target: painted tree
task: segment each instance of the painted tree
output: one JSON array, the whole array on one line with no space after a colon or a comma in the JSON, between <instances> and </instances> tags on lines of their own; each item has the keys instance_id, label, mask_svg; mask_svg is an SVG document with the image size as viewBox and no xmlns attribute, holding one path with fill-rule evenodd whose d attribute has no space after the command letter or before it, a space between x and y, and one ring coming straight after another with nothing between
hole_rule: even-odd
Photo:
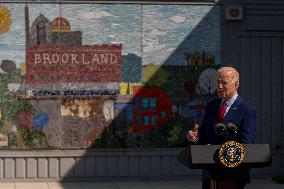
<instances>
[{"instance_id":1,"label":"painted tree","mask_svg":"<svg viewBox=\"0 0 284 189\"><path fill-rule=\"evenodd\" d=\"M186 80L184 83L184 87L186 91L190 94L193 94L195 91L195 87L196 89L197 82L192 80Z\"/></svg>"},{"instance_id":2,"label":"painted tree","mask_svg":"<svg viewBox=\"0 0 284 189\"><path fill-rule=\"evenodd\" d=\"M8 73L14 71L16 68L16 66L14 62L10 60L3 60L2 59L1 68L3 71Z\"/></svg>"},{"instance_id":3,"label":"painted tree","mask_svg":"<svg viewBox=\"0 0 284 189\"><path fill-rule=\"evenodd\" d=\"M16 117L16 122L18 126L24 129L25 129L27 137L27 144L29 144L30 134L30 130L32 126L32 120L33 114L31 112L27 111L22 111L18 113Z\"/></svg>"},{"instance_id":4,"label":"painted tree","mask_svg":"<svg viewBox=\"0 0 284 189\"><path fill-rule=\"evenodd\" d=\"M201 73L199 78L198 81L199 82L197 86L199 88L198 90L200 95L208 95L209 98L214 92L215 94L216 88L216 82L217 74L216 70L212 68L208 68Z\"/></svg>"},{"instance_id":5,"label":"painted tree","mask_svg":"<svg viewBox=\"0 0 284 189\"><path fill-rule=\"evenodd\" d=\"M40 131L40 146L42 146L42 134L43 136L42 130L44 127L48 125L48 123L49 119L47 114L43 113L40 113L36 114L34 117L33 115L32 122L32 126Z\"/></svg>"},{"instance_id":6,"label":"painted tree","mask_svg":"<svg viewBox=\"0 0 284 189\"><path fill-rule=\"evenodd\" d=\"M142 75L142 79L146 86L158 86L158 87L162 85L163 83L167 82L168 76L169 78L169 73L159 65L151 64L150 64L143 68Z\"/></svg>"},{"instance_id":7,"label":"painted tree","mask_svg":"<svg viewBox=\"0 0 284 189\"><path fill-rule=\"evenodd\" d=\"M140 57L135 54L130 53L126 55L123 55L122 58L122 81L125 82L139 82L141 81L142 63L141 57Z\"/></svg>"}]
</instances>

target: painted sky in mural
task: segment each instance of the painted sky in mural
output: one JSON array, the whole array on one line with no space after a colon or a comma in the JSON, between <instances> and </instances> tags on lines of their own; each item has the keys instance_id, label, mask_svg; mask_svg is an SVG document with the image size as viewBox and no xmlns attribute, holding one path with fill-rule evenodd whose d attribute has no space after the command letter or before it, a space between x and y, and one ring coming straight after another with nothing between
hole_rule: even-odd
<instances>
[{"instance_id":1,"label":"painted sky in mural","mask_svg":"<svg viewBox=\"0 0 284 189\"><path fill-rule=\"evenodd\" d=\"M57 17L61 16L67 19L71 26L71 31L82 31L82 45L95 44L110 44L123 43L122 55L126 55L132 53L142 57L142 65L151 64L186 65L185 53L203 52L210 53L215 56L215 63L220 64L220 45L219 16L220 12L219 7L204 5L199 6L193 5L184 6L172 5L143 5L133 4L125 5L113 4L105 5L99 4L94 6L82 5L69 5L29 4L30 20L30 25L41 13L51 21ZM25 45L24 12L24 4L3 4L11 13L11 24L10 31L0 36L0 60L8 59L13 61L18 65L25 62Z\"/></svg>"}]
</instances>

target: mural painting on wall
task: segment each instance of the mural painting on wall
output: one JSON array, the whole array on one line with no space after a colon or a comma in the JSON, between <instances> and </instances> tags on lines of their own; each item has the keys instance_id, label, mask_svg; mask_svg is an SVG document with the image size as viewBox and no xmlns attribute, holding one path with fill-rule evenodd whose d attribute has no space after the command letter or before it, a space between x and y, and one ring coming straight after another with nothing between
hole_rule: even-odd
<instances>
[{"instance_id":1,"label":"mural painting on wall","mask_svg":"<svg viewBox=\"0 0 284 189\"><path fill-rule=\"evenodd\" d=\"M0 79L0 149L71 149L133 147L171 147L184 145L187 130L202 119L207 101L215 96L216 69L220 66L220 11L218 6L208 5L154 5L132 4L57 4L26 4L1 3L0 8L0 60L1 64Z\"/></svg>"}]
</instances>

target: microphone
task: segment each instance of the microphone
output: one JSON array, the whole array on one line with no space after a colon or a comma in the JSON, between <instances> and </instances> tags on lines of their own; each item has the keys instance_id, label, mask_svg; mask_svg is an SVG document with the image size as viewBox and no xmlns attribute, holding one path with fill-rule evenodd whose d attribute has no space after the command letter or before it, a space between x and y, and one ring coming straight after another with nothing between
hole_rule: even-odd
<instances>
[{"instance_id":1,"label":"microphone","mask_svg":"<svg viewBox=\"0 0 284 189\"><path fill-rule=\"evenodd\" d=\"M226 126L222 123L217 123L215 126L215 131L218 135L223 136L225 135L226 131Z\"/></svg>"},{"instance_id":2,"label":"microphone","mask_svg":"<svg viewBox=\"0 0 284 189\"><path fill-rule=\"evenodd\" d=\"M238 133L237 128L237 126L236 125L232 123L228 123L227 126L227 130L229 134L237 134Z\"/></svg>"}]
</instances>

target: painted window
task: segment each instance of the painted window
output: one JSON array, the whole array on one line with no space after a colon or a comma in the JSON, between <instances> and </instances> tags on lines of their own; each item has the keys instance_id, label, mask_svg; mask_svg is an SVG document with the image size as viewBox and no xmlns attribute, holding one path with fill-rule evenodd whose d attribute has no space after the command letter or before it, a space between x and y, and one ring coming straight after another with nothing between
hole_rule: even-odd
<instances>
[{"instance_id":1,"label":"painted window","mask_svg":"<svg viewBox=\"0 0 284 189\"><path fill-rule=\"evenodd\" d=\"M142 124L142 117L141 116L137 116L136 119L136 124L139 126L143 125Z\"/></svg>"},{"instance_id":2,"label":"painted window","mask_svg":"<svg viewBox=\"0 0 284 189\"><path fill-rule=\"evenodd\" d=\"M146 116L144 118L144 125L147 126L149 125L149 118L150 117Z\"/></svg>"},{"instance_id":3,"label":"painted window","mask_svg":"<svg viewBox=\"0 0 284 189\"><path fill-rule=\"evenodd\" d=\"M142 103L142 107L144 108L148 108L148 98L143 98Z\"/></svg>"},{"instance_id":4,"label":"painted window","mask_svg":"<svg viewBox=\"0 0 284 189\"><path fill-rule=\"evenodd\" d=\"M140 98L138 97L136 97L135 102L136 103L136 107L137 109L140 108Z\"/></svg>"},{"instance_id":5,"label":"painted window","mask_svg":"<svg viewBox=\"0 0 284 189\"><path fill-rule=\"evenodd\" d=\"M156 125L156 116L152 116L151 120L151 124L154 125Z\"/></svg>"},{"instance_id":6,"label":"painted window","mask_svg":"<svg viewBox=\"0 0 284 189\"><path fill-rule=\"evenodd\" d=\"M162 111L161 114L162 119L165 119L166 117L166 112L164 111Z\"/></svg>"},{"instance_id":7,"label":"painted window","mask_svg":"<svg viewBox=\"0 0 284 189\"><path fill-rule=\"evenodd\" d=\"M156 108L156 99L154 98L150 98L150 108Z\"/></svg>"}]
</instances>

